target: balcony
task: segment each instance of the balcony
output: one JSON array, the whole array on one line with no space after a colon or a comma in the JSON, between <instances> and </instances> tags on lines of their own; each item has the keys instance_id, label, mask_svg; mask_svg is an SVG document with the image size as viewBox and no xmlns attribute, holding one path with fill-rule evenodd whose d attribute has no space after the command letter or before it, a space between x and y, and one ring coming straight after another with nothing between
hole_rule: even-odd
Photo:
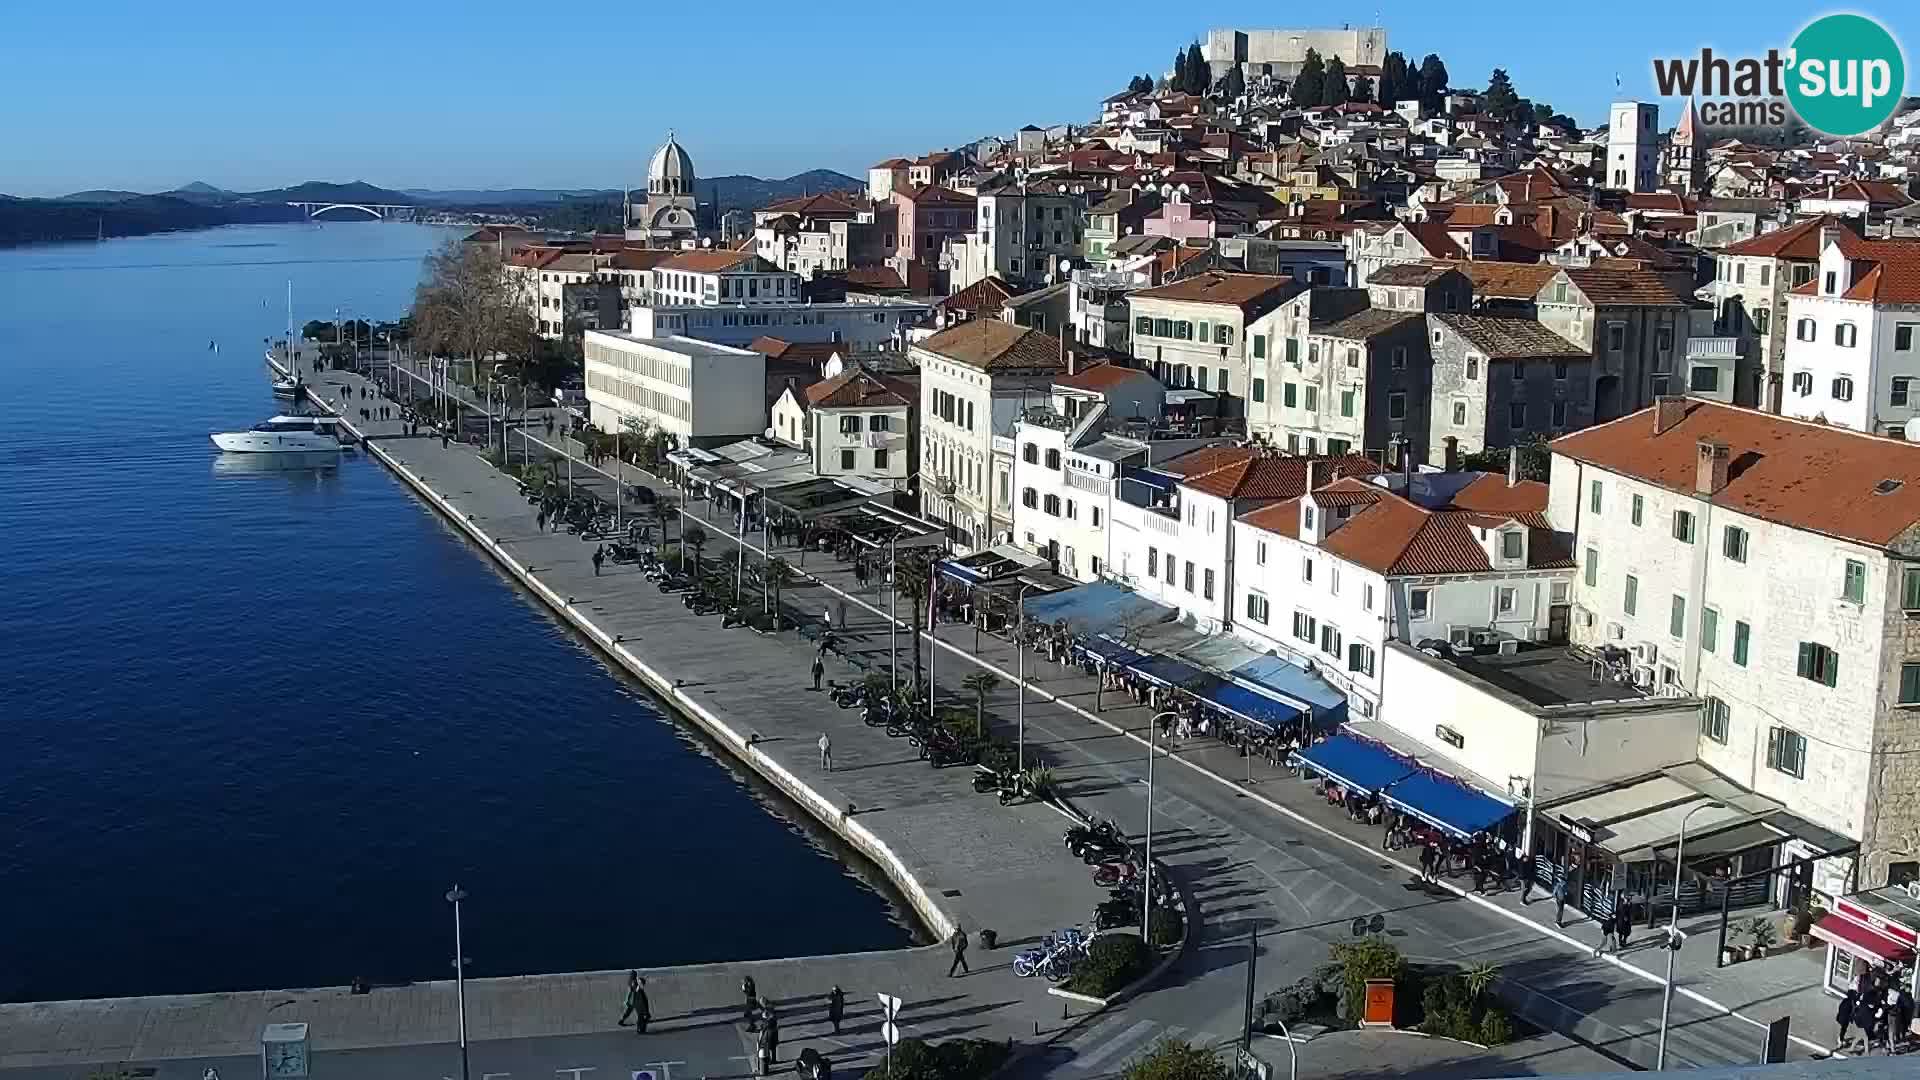
<instances>
[{"instance_id":1,"label":"balcony","mask_svg":"<svg viewBox=\"0 0 1920 1080\"><path fill-rule=\"evenodd\" d=\"M1686 355L1689 360L1714 360L1737 359L1742 356L1741 339L1733 336L1718 336L1716 337L1693 337L1688 339L1686 351Z\"/></svg>"}]
</instances>

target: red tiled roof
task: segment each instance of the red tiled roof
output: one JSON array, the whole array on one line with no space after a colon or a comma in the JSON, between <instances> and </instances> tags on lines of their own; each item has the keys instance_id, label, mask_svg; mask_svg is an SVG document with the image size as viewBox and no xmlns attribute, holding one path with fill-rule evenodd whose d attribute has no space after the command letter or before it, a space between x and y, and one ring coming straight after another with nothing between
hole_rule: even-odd
<instances>
[{"instance_id":1,"label":"red tiled roof","mask_svg":"<svg viewBox=\"0 0 1920 1080\"><path fill-rule=\"evenodd\" d=\"M658 264L657 269L698 273L715 273L732 269L759 258L754 253L740 251L705 250L682 252L674 257Z\"/></svg>"},{"instance_id":2,"label":"red tiled roof","mask_svg":"<svg viewBox=\"0 0 1920 1080\"><path fill-rule=\"evenodd\" d=\"M1297 539L1300 516L1300 496L1265 506L1240 516L1237 520L1269 533L1291 539Z\"/></svg>"},{"instance_id":3,"label":"red tiled roof","mask_svg":"<svg viewBox=\"0 0 1920 1080\"><path fill-rule=\"evenodd\" d=\"M1685 307L1688 303L1672 291L1659 276L1650 271L1569 267L1563 271L1571 282L1596 306L1642 306Z\"/></svg>"},{"instance_id":4,"label":"red tiled roof","mask_svg":"<svg viewBox=\"0 0 1920 1080\"><path fill-rule=\"evenodd\" d=\"M1733 256L1784 258L1811 261L1818 260L1820 237L1823 226L1841 226L1852 235L1853 227L1846 219L1823 215L1799 222L1790 226L1760 235L1727 247L1722 254Z\"/></svg>"},{"instance_id":5,"label":"red tiled roof","mask_svg":"<svg viewBox=\"0 0 1920 1080\"><path fill-rule=\"evenodd\" d=\"M976 318L935 334L921 342L918 347L959 363L985 371L1012 369L1060 370L1060 340L1040 330L1013 325L994 318Z\"/></svg>"},{"instance_id":6,"label":"red tiled roof","mask_svg":"<svg viewBox=\"0 0 1920 1080\"><path fill-rule=\"evenodd\" d=\"M1277 297L1304 289L1286 276L1206 271L1173 283L1133 293L1129 298L1219 304L1248 310L1265 304L1268 310L1282 301Z\"/></svg>"},{"instance_id":7,"label":"red tiled roof","mask_svg":"<svg viewBox=\"0 0 1920 1080\"><path fill-rule=\"evenodd\" d=\"M1095 392L1103 392L1140 377L1153 378L1151 373L1135 368L1125 367L1109 362L1104 362L1082 368L1074 374L1055 378L1055 385Z\"/></svg>"},{"instance_id":8,"label":"red tiled roof","mask_svg":"<svg viewBox=\"0 0 1920 1080\"><path fill-rule=\"evenodd\" d=\"M1679 492L1694 492L1698 442L1711 439L1728 445L1731 461L1727 486L1709 498L1712 504L1799 529L1886 547L1920 522L1920 445L1701 400L1687 399L1684 417L1660 434L1653 434L1652 408L1554 440L1550 448L1557 454ZM1884 495L1876 488L1887 480L1897 484Z\"/></svg>"},{"instance_id":9,"label":"red tiled roof","mask_svg":"<svg viewBox=\"0 0 1920 1080\"><path fill-rule=\"evenodd\" d=\"M861 208L855 201L860 197L855 192L823 192L816 194L792 197L767 204L758 212L788 214L804 216L841 215L851 216L857 214Z\"/></svg>"},{"instance_id":10,"label":"red tiled roof","mask_svg":"<svg viewBox=\"0 0 1920 1080\"><path fill-rule=\"evenodd\" d=\"M1344 526L1335 530L1319 545L1326 551L1385 575L1425 575L1484 573L1494 568L1475 530L1496 529L1510 521L1528 522L1511 515L1490 515L1451 509L1428 510L1395 495L1386 495L1371 507L1354 515ZM1528 527L1528 569L1564 569L1575 565L1566 539L1544 528Z\"/></svg>"},{"instance_id":11,"label":"red tiled roof","mask_svg":"<svg viewBox=\"0 0 1920 1080\"><path fill-rule=\"evenodd\" d=\"M998 313L1005 301L1018 293L1015 288L996 276L988 276L940 300L934 307L940 309Z\"/></svg>"},{"instance_id":12,"label":"red tiled roof","mask_svg":"<svg viewBox=\"0 0 1920 1080\"><path fill-rule=\"evenodd\" d=\"M894 377L872 374L857 364L850 366L838 376L807 387L804 393L808 405L813 408L890 408L911 407L918 400L918 387L912 382Z\"/></svg>"},{"instance_id":13,"label":"red tiled roof","mask_svg":"<svg viewBox=\"0 0 1920 1080\"><path fill-rule=\"evenodd\" d=\"M1327 479L1349 476L1366 476L1378 474L1381 466L1364 456L1351 454L1334 457L1315 457L1256 454L1235 462L1228 463L1199 475L1188 474L1183 485L1203 493L1226 499L1284 499L1297 497L1307 490L1310 464L1316 466L1316 476Z\"/></svg>"}]
</instances>

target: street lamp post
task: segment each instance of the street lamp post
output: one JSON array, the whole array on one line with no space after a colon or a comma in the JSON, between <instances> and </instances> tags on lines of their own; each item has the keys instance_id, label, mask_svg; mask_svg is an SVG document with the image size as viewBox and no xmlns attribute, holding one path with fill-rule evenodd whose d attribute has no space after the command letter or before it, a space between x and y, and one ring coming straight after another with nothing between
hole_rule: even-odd
<instances>
[{"instance_id":1,"label":"street lamp post","mask_svg":"<svg viewBox=\"0 0 1920 1080\"><path fill-rule=\"evenodd\" d=\"M1677 922L1683 866L1684 847L1687 824L1693 815L1704 810L1724 808L1724 804L1717 801L1708 801L1690 810L1681 820L1676 844L1674 886L1667 943L1666 975L1663 990L1661 1018L1655 1070L1664 1070L1668 1039L1674 978L1675 957L1678 937Z\"/></svg>"},{"instance_id":2,"label":"street lamp post","mask_svg":"<svg viewBox=\"0 0 1920 1080\"><path fill-rule=\"evenodd\" d=\"M453 906L456 947L454 962L456 973L456 983L462 1080L469 1080L468 1043L464 991L464 968L467 960L464 955L462 925L462 901L469 895L456 884L446 894L446 899Z\"/></svg>"},{"instance_id":3,"label":"street lamp post","mask_svg":"<svg viewBox=\"0 0 1920 1080\"><path fill-rule=\"evenodd\" d=\"M897 541L900 530L896 529L888 537L889 562L888 560L889 638L890 672L892 695L898 699L897 597L898 593L896 574Z\"/></svg>"},{"instance_id":4,"label":"street lamp post","mask_svg":"<svg viewBox=\"0 0 1920 1080\"><path fill-rule=\"evenodd\" d=\"M1168 711L1155 714L1149 721L1149 755L1147 775L1147 800L1142 892L1142 938L1151 945L1150 917L1152 905L1152 862L1154 762L1157 751L1155 737L1162 717L1172 717L1178 714Z\"/></svg>"},{"instance_id":5,"label":"street lamp post","mask_svg":"<svg viewBox=\"0 0 1920 1080\"><path fill-rule=\"evenodd\" d=\"M1024 691L1026 680L1024 671L1027 646L1023 640L1024 622L1024 597L1027 590L1033 587L1032 582L1021 586L1016 595L1016 622L1010 635L1015 644L1017 657L1016 702L1017 728L1017 770L1024 775Z\"/></svg>"}]
</instances>

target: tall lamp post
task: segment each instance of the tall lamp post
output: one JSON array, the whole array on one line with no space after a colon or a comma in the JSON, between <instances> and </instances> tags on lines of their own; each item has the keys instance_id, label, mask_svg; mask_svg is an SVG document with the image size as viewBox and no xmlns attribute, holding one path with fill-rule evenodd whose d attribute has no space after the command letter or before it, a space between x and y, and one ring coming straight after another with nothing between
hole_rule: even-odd
<instances>
[{"instance_id":1,"label":"tall lamp post","mask_svg":"<svg viewBox=\"0 0 1920 1080\"><path fill-rule=\"evenodd\" d=\"M1155 714L1149 721L1149 755L1147 775L1147 796L1145 846L1142 891L1142 938L1151 945L1150 917L1152 905L1152 848L1154 796L1154 761L1157 751L1155 737L1162 717L1177 717L1176 713L1167 711Z\"/></svg>"},{"instance_id":2,"label":"tall lamp post","mask_svg":"<svg viewBox=\"0 0 1920 1080\"><path fill-rule=\"evenodd\" d=\"M1024 691L1026 680L1024 672L1027 647L1022 638L1024 627L1024 598L1027 590L1035 586L1028 582L1019 588L1016 598L1016 622L1010 635L1015 645L1017 657L1017 697L1016 701L1017 729L1017 770L1024 775Z\"/></svg>"},{"instance_id":3,"label":"tall lamp post","mask_svg":"<svg viewBox=\"0 0 1920 1080\"><path fill-rule=\"evenodd\" d=\"M463 945L461 904L468 894L456 884L446 894L446 899L453 907L456 947L454 962L456 973L456 983L462 1080L469 1080L468 1044L464 992L464 969L466 962Z\"/></svg>"},{"instance_id":4,"label":"tall lamp post","mask_svg":"<svg viewBox=\"0 0 1920 1080\"><path fill-rule=\"evenodd\" d=\"M1690 810L1681 820L1676 844L1674 886L1667 942L1666 975L1663 990L1661 1018L1655 1070L1664 1070L1667 1047L1674 979L1675 956L1678 946L1678 934L1677 923L1687 823L1695 813L1710 809L1724 809L1724 804L1717 801L1708 801Z\"/></svg>"}]
</instances>

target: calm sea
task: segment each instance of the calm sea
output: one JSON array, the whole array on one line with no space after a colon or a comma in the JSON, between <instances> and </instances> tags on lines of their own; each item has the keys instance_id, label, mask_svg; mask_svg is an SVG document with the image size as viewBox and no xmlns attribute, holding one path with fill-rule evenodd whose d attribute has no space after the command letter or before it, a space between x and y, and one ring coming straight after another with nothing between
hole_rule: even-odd
<instances>
[{"instance_id":1,"label":"calm sea","mask_svg":"<svg viewBox=\"0 0 1920 1080\"><path fill-rule=\"evenodd\" d=\"M372 222L248 227L0 253L0 1001L446 977L453 949L447 887L464 885L467 950L475 976L668 964L890 947L909 939L887 903L514 589L376 464L351 456L329 473L235 473L219 467L207 433L259 421L274 411L260 357L262 340L283 328L286 282L294 282L295 319L402 314L427 253L448 235L426 226Z\"/></svg>"}]
</instances>

